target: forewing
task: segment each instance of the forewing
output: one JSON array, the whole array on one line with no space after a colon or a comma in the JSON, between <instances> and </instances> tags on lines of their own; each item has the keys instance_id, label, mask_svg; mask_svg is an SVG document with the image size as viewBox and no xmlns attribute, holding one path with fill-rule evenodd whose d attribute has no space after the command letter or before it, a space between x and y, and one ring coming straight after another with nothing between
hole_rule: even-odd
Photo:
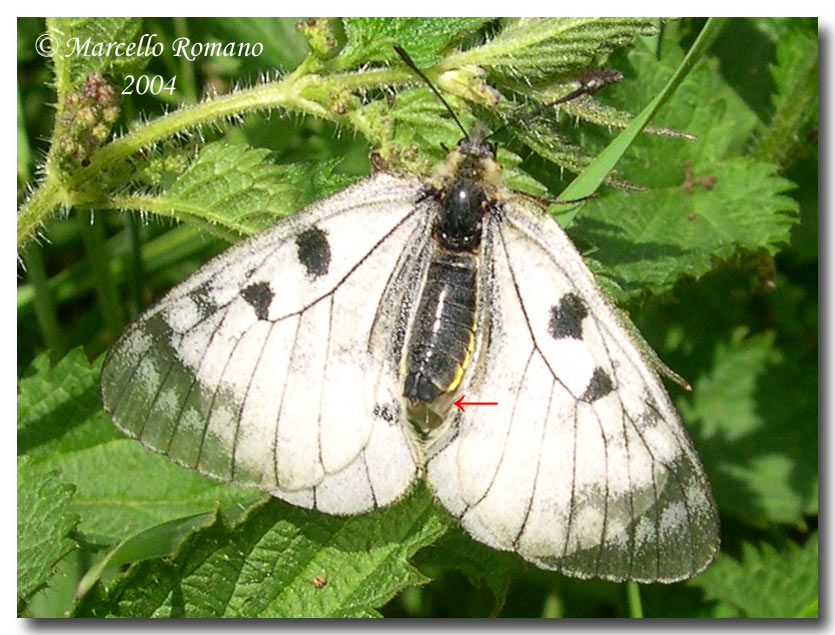
<instances>
[{"instance_id":1,"label":"forewing","mask_svg":"<svg viewBox=\"0 0 835 635\"><path fill-rule=\"evenodd\" d=\"M525 199L513 198L506 204L504 221L493 220L487 232L492 266L482 278L483 302L490 307L482 351L461 385L468 401L498 402L497 406L472 406L457 415L446 437L430 449L426 475L437 496L473 537L498 549L512 550L539 566L580 577L670 582L688 577L708 566L718 546L717 514L706 477L678 416L656 374L596 284L577 251L556 223Z\"/></svg>"},{"instance_id":2,"label":"forewing","mask_svg":"<svg viewBox=\"0 0 835 635\"><path fill-rule=\"evenodd\" d=\"M337 514L355 513L382 506L402 495L418 473L413 442L398 417L383 416L375 404L398 396L397 366L381 363L370 347L371 329L389 314L378 315L380 299L394 296L392 270L410 267L410 248L425 231L426 215L415 212L420 182L381 173L309 207L260 234L227 250L178 286L129 326L113 347L102 370L101 388L104 407L121 430L176 462L213 477L260 488L295 504Z\"/></svg>"}]
</instances>

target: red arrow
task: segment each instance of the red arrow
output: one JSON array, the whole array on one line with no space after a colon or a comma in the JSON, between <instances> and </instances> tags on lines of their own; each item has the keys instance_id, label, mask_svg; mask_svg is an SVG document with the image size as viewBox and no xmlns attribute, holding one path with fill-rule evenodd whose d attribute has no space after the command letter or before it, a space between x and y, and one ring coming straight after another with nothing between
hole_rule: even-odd
<instances>
[{"instance_id":1,"label":"red arrow","mask_svg":"<svg viewBox=\"0 0 835 635\"><path fill-rule=\"evenodd\" d=\"M463 402L465 395L462 395L454 404L464 413L464 405L498 405L498 402Z\"/></svg>"}]
</instances>

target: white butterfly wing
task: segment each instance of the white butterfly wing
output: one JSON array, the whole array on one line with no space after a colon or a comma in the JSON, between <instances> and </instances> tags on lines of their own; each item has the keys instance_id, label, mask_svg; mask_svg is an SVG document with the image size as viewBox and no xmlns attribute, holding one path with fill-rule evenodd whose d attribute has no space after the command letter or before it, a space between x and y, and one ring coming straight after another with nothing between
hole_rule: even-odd
<instances>
[{"instance_id":1,"label":"white butterfly wing","mask_svg":"<svg viewBox=\"0 0 835 635\"><path fill-rule=\"evenodd\" d=\"M427 215L415 212L419 181L379 174L307 208L219 255L139 317L113 346L102 371L101 388L104 406L119 428L152 449L212 477L261 488L294 504L338 514L357 513L387 504L403 494L419 473L413 442L399 418L399 358L391 352L384 361L370 353L390 338L401 316L391 305L410 290L391 273L412 270L425 243Z\"/></svg>"},{"instance_id":2,"label":"white butterfly wing","mask_svg":"<svg viewBox=\"0 0 835 635\"><path fill-rule=\"evenodd\" d=\"M474 359L460 386L468 401L499 402L496 406L471 406L456 414L449 431L428 450L427 479L435 494L474 538L498 549L515 551L538 566L577 576L669 582L691 576L708 565L718 546L717 515L706 477L684 429L655 371L650 367L595 282L573 245L556 223L525 198L514 197L504 205L505 219L489 223L486 253L492 254L482 276L481 312L488 321L479 334Z\"/></svg>"}]
</instances>

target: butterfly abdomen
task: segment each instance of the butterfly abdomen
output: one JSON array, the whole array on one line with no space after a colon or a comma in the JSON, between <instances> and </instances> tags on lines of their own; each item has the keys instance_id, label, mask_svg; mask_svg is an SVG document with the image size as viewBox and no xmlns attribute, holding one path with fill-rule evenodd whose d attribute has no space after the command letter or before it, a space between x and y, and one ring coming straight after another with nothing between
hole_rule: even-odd
<instances>
[{"instance_id":1,"label":"butterfly abdomen","mask_svg":"<svg viewBox=\"0 0 835 635\"><path fill-rule=\"evenodd\" d=\"M421 292L404 358L404 396L407 401L408 420L424 431L440 426L452 401L451 394L459 385L469 362L475 341L478 256L487 197L481 183L474 178L474 162L465 158L457 166L450 184L439 193L440 212L434 225L433 236L436 248L429 265L424 286Z\"/></svg>"},{"instance_id":2,"label":"butterfly abdomen","mask_svg":"<svg viewBox=\"0 0 835 635\"><path fill-rule=\"evenodd\" d=\"M429 266L426 282L422 291L415 316L411 336L407 346L404 362L404 397L419 408L423 404L429 404L456 389L468 364L473 347L475 328L477 261L475 255L438 252Z\"/></svg>"}]
</instances>

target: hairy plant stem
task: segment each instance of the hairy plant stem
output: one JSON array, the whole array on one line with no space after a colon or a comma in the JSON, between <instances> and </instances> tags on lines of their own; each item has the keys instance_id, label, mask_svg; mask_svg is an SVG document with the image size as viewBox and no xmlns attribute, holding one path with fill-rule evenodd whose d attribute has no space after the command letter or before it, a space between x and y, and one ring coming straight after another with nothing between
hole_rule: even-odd
<instances>
[{"instance_id":1,"label":"hairy plant stem","mask_svg":"<svg viewBox=\"0 0 835 635\"><path fill-rule=\"evenodd\" d=\"M109 194L101 191L102 174L113 166L160 141L205 125L254 111L281 108L294 112L313 115L336 123L349 123L365 135L373 134L373 128L354 112L342 116L323 105L336 90L360 91L410 81L414 78L402 69L381 69L328 76L312 74L313 62L308 58L291 74L278 81L266 83L218 97L213 97L193 106L188 106L141 125L103 147L90 157L87 165L62 178L51 160L47 162L45 179L22 206L18 215L17 245L20 250L59 206L114 207ZM380 140L368 139L372 144Z\"/></svg>"},{"instance_id":2,"label":"hairy plant stem","mask_svg":"<svg viewBox=\"0 0 835 635\"><path fill-rule=\"evenodd\" d=\"M61 188L57 179L53 176L48 175L45 179L26 201L19 211L17 219L17 248L19 257L22 249L28 241L34 237L47 218L52 215L57 207L63 202L61 198Z\"/></svg>"}]
</instances>

